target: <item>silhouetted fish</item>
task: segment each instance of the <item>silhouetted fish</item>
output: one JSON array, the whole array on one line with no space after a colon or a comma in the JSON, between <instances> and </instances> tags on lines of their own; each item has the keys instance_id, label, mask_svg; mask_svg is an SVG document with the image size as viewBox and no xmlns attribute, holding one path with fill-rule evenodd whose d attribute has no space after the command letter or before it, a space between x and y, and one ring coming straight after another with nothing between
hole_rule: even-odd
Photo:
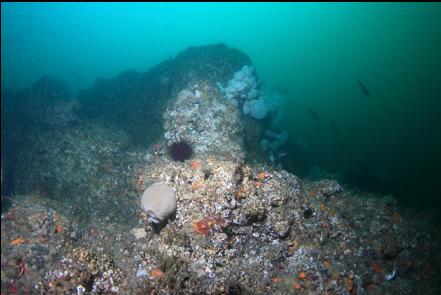
<instances>
[{"instance_id":1,"label":"silhouetted fish","mask_svg":"<svg viewBox=\"0 0 441 295\"><path fill-rule=\"evenodd\" d=\"M288 88L284 87L282 87L275 85L274 88L278 93L279 91L279 94L286 94L288 92Z\"/></svg>"},{"instance_id":2,"label":"silhouetted fish","mask_svg":"<svg viewBox=\"0 0 441 295\"><path fill-rule=\"evenodd\" d=\"M71 71L73 72L70 72L70 76L75 79L79 79L80 77L79 73L75 71Z\"/></svg>"},{"instance_id":3,"label":"silhouetted fish","mask_svg":"<svg viewBox=\"0 0 441 295\"><path fill-rule=\"evenodd\" d=\"M329 124L334 133L338 134L338 135L340 134L340 130L339 129L335 123L334 121L330 121L330 123Z\"/></svg>"},{"instance_id":4,"label":"silhouetted fish","mask_svg":"<svg viewBox=\"0 0 441 295\"><path fill-rule=\"evenodd\" d=\"M361 91L363 94L364 95L368 97L370 96L370 94L368 89L359 79L358 81Z\"/></svg>"},{"instance_id":5,"label":"silhouetted fish","mask_svg":"<svg viewBox=\"0 0 441 295\"><path fill-rule=\"evenodd\" d=\"M308 107L309 108L305 108L305 110L313 119L318 120L319 118L316 112L312 109Z\"/></svg>"}]
</instances>

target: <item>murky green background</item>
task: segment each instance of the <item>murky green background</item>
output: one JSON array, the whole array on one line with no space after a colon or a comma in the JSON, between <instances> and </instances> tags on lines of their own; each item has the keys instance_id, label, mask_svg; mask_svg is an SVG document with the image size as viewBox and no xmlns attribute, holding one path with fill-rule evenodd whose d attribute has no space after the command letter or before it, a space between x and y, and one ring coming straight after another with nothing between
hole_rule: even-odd
<instances>
[{"instance_id":1,"label":"murky green background","mask_svg":"<svg viewBox=\"0 0 441 295\"><path fill-rule=\"evenodd\" d=\"M259 77L269 85L285 90L290 103L285 124L292 142L301 141L305 144L315 165L334 173L340 173L344 181L371 191L390 192L406 205L414 207L440 207L441 199L441 68L441 5L437 3L366 3L344 4L333 3L255 4L117 4L27 4L1 3L1 62L2 89L28 87L44 73L67 81L74 90L89 87L96 77L111 78L120 71L131 68L143 71L191 46L222 42L246 52L256 65ZM370 97L363 96L358 83L360 79L369 89ZM319 115L319 120L313 120L305 110L308 106ZM332 120L340 130L340 135L333 132L329 125Z\"/></svg>"}]
</instances>

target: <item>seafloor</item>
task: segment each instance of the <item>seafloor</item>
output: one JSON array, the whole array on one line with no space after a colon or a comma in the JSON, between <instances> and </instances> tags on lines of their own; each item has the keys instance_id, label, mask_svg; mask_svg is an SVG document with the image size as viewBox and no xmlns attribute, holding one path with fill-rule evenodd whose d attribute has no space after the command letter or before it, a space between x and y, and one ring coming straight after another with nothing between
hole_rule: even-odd
<instances>
[{"instance_id":1,"label":"seafloor","mask_svg":"<svg viewBox=\"0 0 441 295\"><path fill-rule=\"evenodd\" d=\"M258 141L265 122L246 116L226 99L218 85L226 85L237 71L252 62L244 53L221 44L188 49L144 73L127 71L110 80L100 79L90 88L73 97L61 81L45 76L31 87L17 92L2 92L2 205L1 228L1 294L375 294L440 294L440 232L430 212L417 212L400 208L392 197L364 193L328 178L317 181L301 179L271 163ZM157 182L167 183L176 192L177 211L165 225L153 225L140 207L139 197L148 186ZM194 152L191 158L183 162L171 160L167 146L179 139L190 143Z\"/></svg>"}]
</instances>

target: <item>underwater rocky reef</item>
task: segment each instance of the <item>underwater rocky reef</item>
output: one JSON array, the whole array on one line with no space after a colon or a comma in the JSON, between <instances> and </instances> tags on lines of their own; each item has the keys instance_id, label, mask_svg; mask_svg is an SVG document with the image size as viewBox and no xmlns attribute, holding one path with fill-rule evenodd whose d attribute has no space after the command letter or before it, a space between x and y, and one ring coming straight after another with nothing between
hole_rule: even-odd
<instances>
[{"instance_id":1,"label":"underwater rocky reef","mask_svg":"<svg viewBox=\"0 0 441 295\"><path fill-rule=\"evenodd\" d=\"M431 212L418 212L400 208L392 197L364 193L329 178L314 181L302 179L286 171L277 159L280 146L288 139L278 127L283 99L274 94L261 92L257 71L246 54L222 44L190 48L143 73L128 70L111 79L100 79L74 97L62 81L45 76L32 86L15 93L2 91L2 142L1 294L359 294L439 294L441 273L440 230L435 226Z\"/></svg>"}]
</instances>

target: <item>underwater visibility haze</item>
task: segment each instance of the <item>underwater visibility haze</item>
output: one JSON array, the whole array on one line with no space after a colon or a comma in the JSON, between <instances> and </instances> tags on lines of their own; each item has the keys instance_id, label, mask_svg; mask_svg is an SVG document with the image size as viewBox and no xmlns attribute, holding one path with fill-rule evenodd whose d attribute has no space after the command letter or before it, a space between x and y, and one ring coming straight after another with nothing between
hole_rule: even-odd
<instances>
[{"instance_id":1,"label":"underwater visibility haze","mask_svg":"<svg viewBox=\"0 0 441 295\"><path fill-rule=\"evenodd\" d=\"M46 293L69 294L243 294L439 294L441 290L440 214L441 205L441 3L1 3L1 223L1 294Z\"/></svg>"}]
</instances>

